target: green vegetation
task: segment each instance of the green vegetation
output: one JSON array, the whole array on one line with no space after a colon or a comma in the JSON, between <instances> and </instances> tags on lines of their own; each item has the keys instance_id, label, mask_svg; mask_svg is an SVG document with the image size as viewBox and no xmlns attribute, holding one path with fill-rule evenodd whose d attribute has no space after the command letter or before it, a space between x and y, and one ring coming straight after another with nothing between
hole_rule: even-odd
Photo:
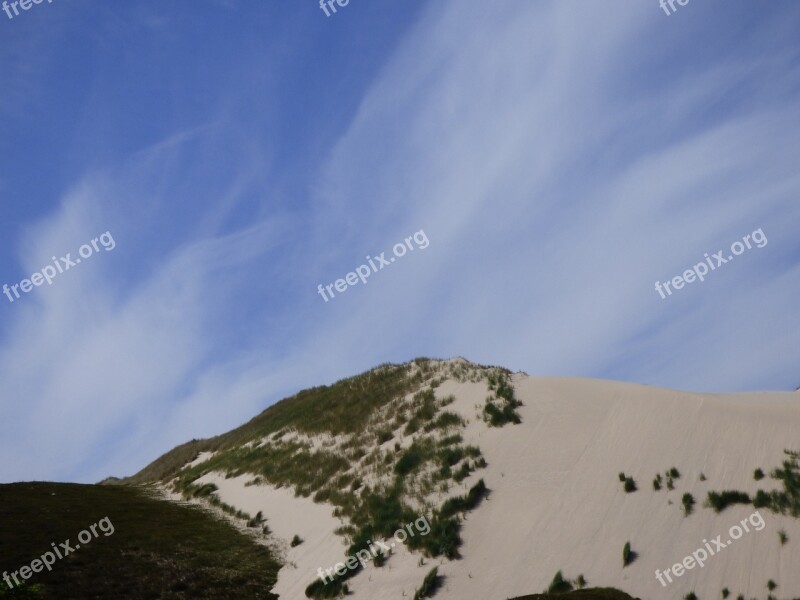
<instances>
[{"instance_id":1,"label":"green vegetation","mask_svg":"<svg viewBox=\"0 0 800 600\"><path fill-rule=\"evenodd\" d=\"M706 503L709 507L713 508L715 512L719 513L729 506L736 503L747 504L751 502L750 498L746 493L732 490L727 490L722 492L708 492L708 495Z\"/></svg>"},{"instance_id":2,"label":"green vegetation","mask_svg":"<svg viewBox=\"0 0 800 600\"><path fill-rule=\"evenodd\" d=\"M631 596L613 588L586 588L560 594L552 594L548 593L528 595L522 597L518 597L510 600L634 600Z\"/></svg>"},{"instance_id":3,"label":"green vegetation","mask_svg":"<svg viewBox=\"0 0 800 600\"><path fill-rule=\"evenodd\" d=\"M35 600L45 598L43 586L38 584L29 585L23 581L19 586L15 586L13 589L9 589L4 581L0 587L0 599L5 600Z\"/></svg>"},{"instance_id":4,"label":"green vegetation","mask_svg":"<svg viewBox=\"0 0 800 600\"><path fill-rule=\"evenodd\" d=\"M473 486L465 496L458 496L447 499L443 504L439 512L440 518L448 518L462 512L471 510L477 507L488 492L483 479L481 479Z\"/></svg>"},{"instance_id":5,"label":"green vegetation","mask_svg":"<svg viewBox=\"0 0 800 600\"><path fill-rule=\"evenodd\" d=\"M698 598L694 592L690 592L684 596L684 600L698 600Z\"/></svg>"},{"instance_id":6,"label":"green vegetation","mask_svg":"<svg viewBox=\"0 0 800 600\"><path fill-rule=\"evenodd\" d=\"M383 429L377 433L377 443L380 445L394 438L393 432L389 429Z\"/></svg>"},{"instance_id":7,"label":"green vegetation","mask_svg":"<svg viewBox=\"0 0 800 600\"><path fill-rule=\"evenodd\" d=\"M728 597L730 593L728 588L726 587L721 590L722 598L724 599L728 598Z\"/></svg>"},{"instance_id":8,"label":"green vegetation","mask_svg":"<svg viewBox=\"0 0 800 600\"><path fill-rule=\"evenodd\" d=\"M788 514L796 518L800 517L800 453L793 451L785 450L784 453L789 457L783 461L782 467L776 468L770 473L770 477L782 481L783 490L773 490L769 492L758 491L753 502L755 508L766 508L776 513Z\"/></svg>"},{"instance_id":9,"label":"green vegetation","mask_svg":"<svg viewBox=\"0 0 800 600\"><path fill-rule=\"evenodd\" d=\"M777 585L772 579L768 580L767 587L770 591L774 591L778 586Z\"/></svg>"},{"instance_id":10,"label":"green vegetation","mask_svg":"<svg viewBox=\"0 0 800 600\"><path fill-rule=\"evenodd\" d=\"M295 534L292 539L290 543L290 547L295 547L303 543L304 540L301 538L296 534Z\"/></svg>"},{"instance_id":11,"label":"green vegetation","mask_svg":"<svg viewBox=\"0 0 800 600\"><path fill-rule=\"evenodd\" d=\"M685 493L682 498L682 502L684 509L685 517L692 513L695 502L693 495L689 493Z\"/></svg>"},{"instance_id":12,"label":"green vegetation","mask_svg":"<svg viewBox=\"0 0 800 600\"><path fill-rule=\"evenodd\" d=\"M472 382L488 378L493 409L484 414L492 426L521 422L515 410L520 404L514 396L509 370L464 364L449 364L444 368L429 359L418 359L407 365L386 365L334 384L306 390L269 408L248 423L224 435L207 440L195 440L168 453L123 483L158 480L170 484L187 498L199 498L257 526L261 521L222 503L213 485L201 485L196 482L207 473L224 473L226 477L248 476L246 484L269 484L293 489L297 495L332 504L335 516L345 522L336 532L348 538L347 556L367 547L367 541L390 536L399 528L419 518L419 506L429 506L434 493L447 493L452 482L459 483L487 464L478 447L464 445L460 430L467 424L459 415L444 408L455 400L452 396L437 400L434 389L449 374ZM459 557L461 513L476 507L487 491L481 480L464 495L444 502L441 509L431 511L428 520L432 530L425 536L410 536L405 544L429 557ZM324 586L321 581L311 582L306 591L307 597L320 598L343 594L352 571ZM184 466L203 452L211 453L208 459L192 467ZM405 448L399 432L414 437L411 445ZM359 477L370 472L369 486ZM386 448L394 440L393 450Z\"/></svg>"},{"instance_id":13,"label":"green vegetation","mask_svg":"<svg viewBox=\"0 0 800 600\"><path fill-rule=\"evenodd\" d=\"M620 472L618 475L619 481L624 483L626 479L626 476L624 472Z\"/></svg>"},{"instance_id":14,"label":"green vegetation","mask_svg":"<svg viewBox=\"0 0 800 600\"><path fill-rule=\"evenodd\" d=\"M497 374L491 374L487 376L489 390L495 393L491 396L487 397L484 409L484 419L492 426L497 427L501 427L508 423L518 424L521 423L521 419L516 409L523 404L514 396L514 390L507 372L500 372Z\"/></svg>"},{"instance_id":15,"label":"green vegetation","mask_svg":"<svg viewBox=\"0 0 800 600\"><path fill-rule=\"evenodd\" d=\"M662 483L662 478L661 473L657 474L652 483L654 491L658 491L661 489Z\"/></svg>"},{"instance_id":16,"label":"green vegetation","mask_svg":"<svg viewBox=\"0 0 800 600\"><path fill-rule=\"evenodd\" d=\"M421 599L433 597L435 593L441 585L442 579L438 574L438 567L434 567L425 577L421 586L416 592L414 596L414 600L421 600Z\"/></svg>"},{"instance_id":17,"label":"green vegetation","mask_svg":"<svg viewBox=\"0 0 800 600\"><path fill-rule=\"evenodd\" d=\"M699 476L699 480L702 481L706 481L707 479L704 473L702 471Z\"/></svg>"},{"instance_id":18,"label":"green vegetation","mask_svg":"<svg viewBox=\"0 0 800 600\"><path fill-rule=\"evenodd\" d=\"M779 538L781 545L785 545L788 541L788 536L785 530L781 529L778 533Z\"/></svg>"},{"instance_id":19,"label":"green vegetation","mask_svg":"<svg viewBox=\"0 0 800 600\"><path fill-rule=\"evenodd\" d=\"M673 467L669 470L668 475L674 479L678 479L681 477L680 473L676 467Z\"/></svg>"},{"instance_id":20,"label":"green vegetation","mask_svg":"<svg viewBox=\"0 0 800 600\"><path fill-rule=\"evenodd\" d=\"M573 585L569 580L565 580L560 569L555 575L547 590L547 594L560 594L572 591L573 589Z\"/></svg>"},{"instance_id":21,"label":"green vegetation","mask_svg":"<svg viewBox=\"0 0 800 600\"><path fill-rule=\"evenodd\" d=\"M240 446L250 441L291 429L310 434L329 433L334 435L362 431L375 411L407 393L433 373L433 367L428 359L417 359L411 363L402 365L383 365L357 376L341 380L329 386L321 386L305 390L270 407L247 423L225 434L205 440L194 440L177 447L152 463L132 477L123 479L122 483L145 483L169 479L202 451L222 451ZM418 371L412 376L412 369L415 365Z\"/></svg>"},{"instance_id":22,"label":"green vegetation","mask_svg":"<svg viewBox=\"0 0 800 600\"><path fill-rule=\"evenodd\" d=\"M379 568L384 566L386 562L386 556L382 550L378 550L372 562L373 562L374 566Z\"/></svg>"},{"instance_id":23,"label":"green vegetation","mask_svg":"<svg viewBox=\"0 0 800 600\"><path fill-rule=\"evenodd\" d=\"M770 477L781 481L784 489L768 491L758 490L754 498L743 492L730 490L719 492L709 492L706 504L711 507L717 512L721 512L730 505L738 503L747 504L752 503L756 509L765 508L779 514L787 514L796 518L800 517L800 452L784 450L788 458L783 461L782 466L775 469L770 473ZM759 468L754 471L754 479L759 480L763 478L763 471Z\"/></svg>"},{"instance_id":24,"label":"green vegetation","mask_svg":"<svg viewBox=\"0 0 800 600\"><path fill-rule=\"evenodd\" d=\"M626 493L631 493L637 491L637 487L635 482L632 477L626 477L624 484L624 489Z\"/></svg>"},{"instance_id":25,"label":"green vegetation","mask_svg":"<svg viewBox=\"0 0 800 600\"><path fill-rule=\"evenodd\" d=\"M576 578L575 582L575 586L576 585L578 589L582 589L586 587L587 583L587 582L583 574L581 574Z\"/></svg>"},{"instance_id":26,"label":"green vegetation","mask_svg":"<svg viewBox=\"0 0 800 600\"><path fill-rule=\"evenodd\" d=\"M0 523L3 570L15 570L39 556L54 542L72 539L82 530L107 515L115 529L113 536L101 536L54 566L53 570L35 574L28 585L16 592L0 593L1 598L121 598L136 600L158 598L239 599L244 597L277 599L269 590L274 586L280 566L268 549L203 510L157 499L145 488L47 483L0 484Z\"/></svg>"},{"instance_id":27,"label":"green vegetation","mask_svg":"<svg viewBox=\"0 0 800 600\"><path fill-rule=\"evenodd\" d=\"M349 592L347 584L343 582L353 574L353 571L348 571L345 577L334 574L326 584L319 577L307 587L305 591L306 597L314 599L322 599L339 598L345 595Z\"/></svg>"},{"instance_id":28,"label":"green vegetation","mask_svg":"<svg viewBox=\"0 0 800 600\"><path fill-rule=\"evenodd\" d=\"M414 442L410 448L406 450L395 465L394 470L398 476L403 477L407 475L419 467L424 462L425 458L424 454L425 452L421 446Z\"/></svg>"},{"instance_id":29,"label":"green vegetation","mask_svg":"<svg viewBox=\"0 0 800 600\"><path fill-rule=\"evenodd\" d=\"M622 555L623 561L623 568L629 565L637 559L638 555L635 551L634 552L631 548L630 542L626 542L624 546Z\"/></svg>"},{"instance_id":30,"label":"green vegetation","mask_svg":"<svg viewBox=\"0 0 800 600\"><path fill-rule=\"evenodd\" d=\"M442 429L444 430L456 426L464 426L464 420L458 415L449 411L445 411L440 413L437 418L424 426L424 432L430 432L436 429Z\"/></svg>"},{"instance_id":31,"label":"green vegetation","mask_svg":"<svg viewBox=\"0 0 800 600\"><path fill-rule=\"evenodd\" d=\"M404 435L408 436L413 434L420 430L423 426L432 422L436 416L437 411L435 395L431 389L416 393L414 397L415 408L412 416L406 425L404 431Z\"/></svg>"}]
</instances>

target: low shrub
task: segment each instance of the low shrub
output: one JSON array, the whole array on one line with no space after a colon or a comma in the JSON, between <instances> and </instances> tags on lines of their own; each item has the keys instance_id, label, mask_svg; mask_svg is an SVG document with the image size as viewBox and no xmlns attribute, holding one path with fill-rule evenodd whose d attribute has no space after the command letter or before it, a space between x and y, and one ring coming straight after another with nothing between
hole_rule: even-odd
<instances>
[{"instance_id":1,"label":"low shrub","mask_svg":"<svg viewBox=\"0 0 800 600\"><path fill-rule=\"evenodd\" d=\"M439 588L441 584L441 578L438 574L438 567L434 567L425 577L420 588L416 592L414 596L414 600L419 600L432 597Z\"/></svg>"},{"instance_id":2,"label":"low shrub","mask_svg":"<svg viewBox=\"0 0 800 600\"><path fill-rule=\"evenodd\" d=\"M465 512L476 508L488 491L483 479L480 479L469 491L466 495L449 498L444 502L439 512L439 516L443 518L448 518L461 512Z\"/></svg>"},{"instance_id":3,"label":"low shrub","mask_svg":"<svg viewBox=\"0 0 800 600\"><path fill-rule=\"evenodd\" d=\"M693 495L689 493L685 493L682 498L682 502L684 509L685 517L692 513L695 502Z\"/></svg>"},{"instance_id":4,"label":"low shrub","mask_svg":"<svg viewBox=\"0 0 800 600\"><path fill-rule=\"evenodd\" d=\"M765 476L763 470L760 468L756 468L754 472L754 479L757 481L762 480Z\"/></svg>"},{"instance_id":5,"label":"low shrub","mask_svg":"<svg viewBox=\"0 0 800 600\"><path fill-rule=\"evenodd\" d=\"M637 487L635 482L632 477L625 477L624 489L626 493L631 493L637 491Z\"/></svg>"},{"instance_id":6,"label":"low shrub","mask_svg":"<svg viewBox=\"0 0 800 600\"><path fill-rule=\"evenodd\" d=\"M564 578L560 569L555 575L547 590L547 594L557 594L569 592L573 590L573 584Z\"/></svg>"},{"instance_id":7,"label":"low shrub","mask_svg":"<svg viewBox=\"0 0 800 600\"><path fill-rule=\"evenodd\" d=\"M623 567L627 566L634 562L638 556L636 552L631 549L630 542L626 542L623 549Z\"/></svg>"},{"instance_id":8,"label":"low shrub","mask_svg":"<svg viewBox=\"0 0 800 600\"><path fill-rule=\"evenodd\" d=\"M719 513L732 504L750 504L751 500L748 494L740 491L728 490L721 492L708 492L707 504L716 512Z\"/></svg>"},{"instance_id":9,"label":"low shrub","mask_svg":"<svg viewBox=\"0 0 800 600\"><path fill-rule=\"evenodd\" d=\"M306 597L316 600L338 598L346 593L347 586L344 582L344 578L335 573L332 579L327 583L323 582L322 579L318 578L308 586L305 591Z\"/></svg>"},{"instance_id":10,"label":"low shrub","mask_svg":"<svg viewBox=\"0 0 800 600\"><path fill-rule=\"evenodd\" d=\"M377 567L383 567L386 562L386 556L382 550L378 550L372 562Z\"/></svg>"}]
</instances>

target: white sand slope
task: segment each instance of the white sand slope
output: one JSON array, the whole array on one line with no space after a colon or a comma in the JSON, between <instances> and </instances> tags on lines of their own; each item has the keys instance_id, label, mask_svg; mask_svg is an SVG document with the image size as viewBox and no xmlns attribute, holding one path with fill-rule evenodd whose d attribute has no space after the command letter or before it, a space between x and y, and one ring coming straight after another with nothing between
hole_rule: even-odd
<instances>
[{"instance_id":1,"label":"white sand slope","mask_svg":"<svg viewBox=\"0 0 800 600\"><path fill-rule=\"evenodd\" d=\"M766 525L763 530L750 532L664 588L655 577L655 569L665 570L718 535L727 543L729 529L755 511L752 506L735 506L718 515L702 505L708 490L736 489L751 493L776 486L774 479L752 480L755 467L767 472L783 462L783 449L800 449L800 393L697 394L589 379L528 377L517 374L513 378L523 423L495 429L476 419L476 405L483 405L487 392L485 384L446 381L435 391L439 398L453 393L457 400L446 409L457 411L470 421L464 435L465 442L479 446L489 465L463 482L466 488L482 477L492 493L463 523L463 559L455 561L427 560L423 566L403 548L382 568L369 567L349 582L353 600L410 598L433 564L446 579L437 599L499 600L544 590L559 569L568 579L583 574L591 586L613 586L644 599L681 598L693 590L701 600L720 599L723 586L729 588L732 597L767 599L767 580L778 582L775 598L800 598L800 521L761 509ZM306 541L287 553L291 565L281 570L275 592L289 600L304 599L303 589L316 577L316 568L331 566L344 559L345 542L332 532L342 523L331 515L334 507L294 496L292 490L243 485L250 477L231 478L208 474L199 483L215 482L222 500L253 515L261 509L274 533L287 542L296 533ZM681 473L673 491L653 491L653 476L675 466ZM621 470L636 480L639 490L626 495L617 476ZM623 569L621 552L627 540L639 556L634 563ZM694 513L685 518L680 499L688 491L698 501ZM790 540L782 547L776 532L785 529Z\"/></svg>"},{"instance_id":2,"label":"white sand slope","mask_svg":"<svg viewBox=\"0 0 800 600\"><path fill-rule=\"evenodd\" d=\"M719 534L726 543L729 528L754 512L753 506L735 506L718 514L701 506L708 490L736 489L752 493L760 487L769 489L776 482L767 478L756 484L752 474L757 466L767 471L783 462L783 448L800 448L800 393L694 394L635 385L584 379L516 377L515 382L523 425L482 431L476 440L490 465L481 475L492 492L489 501L468 517L463 530L463 560L450 563L439 570L447 576L445 590L436 597L501 599L545 589L558 569L571 579L582 573L592 586L615 586L641 598L681 598L693 590L701 600L721 597L722 587L728 587L733 597L767 598L767 580L778 582L777 598L800 597L800 521L761 510L767 525L759 532L751 532L664 588L655 578L655 569L665 570ZM453 393L467 405L482 399L474 385L447 382L440 393ZM653 492L652 479L674 465L681 473L673 491ZM626 495L617 475L620 470L635 478L639 491ZM681 497L689 491L699 503L692 515L683 517ZM623 570L622 549L627 540L640 557ZM783 527L790 541L781 547L777 533ZM698 481L703 472L708 481Z\"/></svg>"}]
</instances>

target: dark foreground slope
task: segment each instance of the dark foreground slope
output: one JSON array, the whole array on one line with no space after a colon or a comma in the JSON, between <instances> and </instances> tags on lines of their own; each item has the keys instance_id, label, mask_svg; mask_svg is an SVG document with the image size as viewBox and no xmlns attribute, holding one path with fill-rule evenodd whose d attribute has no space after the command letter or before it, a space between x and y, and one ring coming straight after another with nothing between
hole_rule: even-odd
<instances>
[{"instance_id":1,"label":"dark foreground slope","mask_svg":"<svg viewBox=\"0 0 800 600\"><path fill-rule=\"evenodd\" d=\"M107 516L115 529L108 537L98 528L99 536L53 564L51 572L34 573L28 581L28 592L10 591L7 584L0 580L0 598L116 599L241 599L277 599L269 591L274 584L279 566L267 549L202 510L151 498L145 489L125 486L103 486L45 483L0 484L0 573L17 571L67 539L74 548L79 533Z\"/></svg>"},{"instance_id":2,"label":"dark foreground slope","mask_svg":"<svg viewBox=\"0 0 800 600\"><path fill-rule=\"evenodd\" d=\"M568 593L556 594L537 594L518 597L510 600L634 600L631 596L621 591L609 588L595 588L591 589L576 590Z\"/></svg>"}]
</instances>

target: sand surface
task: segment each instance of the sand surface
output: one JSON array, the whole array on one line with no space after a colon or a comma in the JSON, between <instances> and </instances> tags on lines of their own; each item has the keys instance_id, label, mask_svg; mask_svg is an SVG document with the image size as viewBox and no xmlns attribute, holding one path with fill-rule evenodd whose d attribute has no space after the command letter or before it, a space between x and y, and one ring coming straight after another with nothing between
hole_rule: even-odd
<instances>
[{"instance_id":1,"label":"sand surface","mask_svg":"<svg viewBox=\"0 0 800 600\"><path fill-rule=\"evenodd\" d=\"M349 582L353 600L409 598L433 565L446 577L436 599L500 600L544 590L559 569L570 579L582 574L591 586L613 586L645 599L682 598L693 590L701 600L721 598L722 587L728 587L734 600L740 592L747 598L768 598L767 581L772 578L780 587L772 594L779 598L800 598L800 521L760 509L766 525L758 532L753 525L742 537L664 587L655 578L655 569L666 570L721 533L723 543L729 540L729 528L754 513L753 506L735 506L718 515L702 505L708 490L735 489L750 492L779 486L770 477L756 483L752 473L758 466L767 473L783 461L783 448L800 450L800 393L694 394L639 385L573 378L539 378L515 374L514 379L523 424L491 429L476 417L476 405L482 405L487 394L486 384L446 381L435 391L439 398L453 393L457 400L448 407L469 419L464 442L479 445L489 465L463 482L466 488L482 476L491 492L489 498L463 522L461 560L426 559L424 566L401 546L382 569L370 566ZM294 496L293 491L265 486L243 486L250 476L228 479L213 473L200 480L217 484L221 500L254 515L260 509L277 538L286 540L288 565L281 570L275 592L288 599L304 599L303 589L316 577L317 567L327 568L344 559L345 542L333 532L342 523L332 516L333 506ZM682 473L673 491L653 491L652 478L674 466ZM628 495L617 477L621 470L636 480L639 490ZM693 514L684 517L681 498L688 491L698 501ZM622 549L628 540L639 558L623 569ZM288 541L296 533L306 541L299 547L288 549ZM776 533L784 528L790 541L782 546Z\"/></svg>"}]
</instances>

